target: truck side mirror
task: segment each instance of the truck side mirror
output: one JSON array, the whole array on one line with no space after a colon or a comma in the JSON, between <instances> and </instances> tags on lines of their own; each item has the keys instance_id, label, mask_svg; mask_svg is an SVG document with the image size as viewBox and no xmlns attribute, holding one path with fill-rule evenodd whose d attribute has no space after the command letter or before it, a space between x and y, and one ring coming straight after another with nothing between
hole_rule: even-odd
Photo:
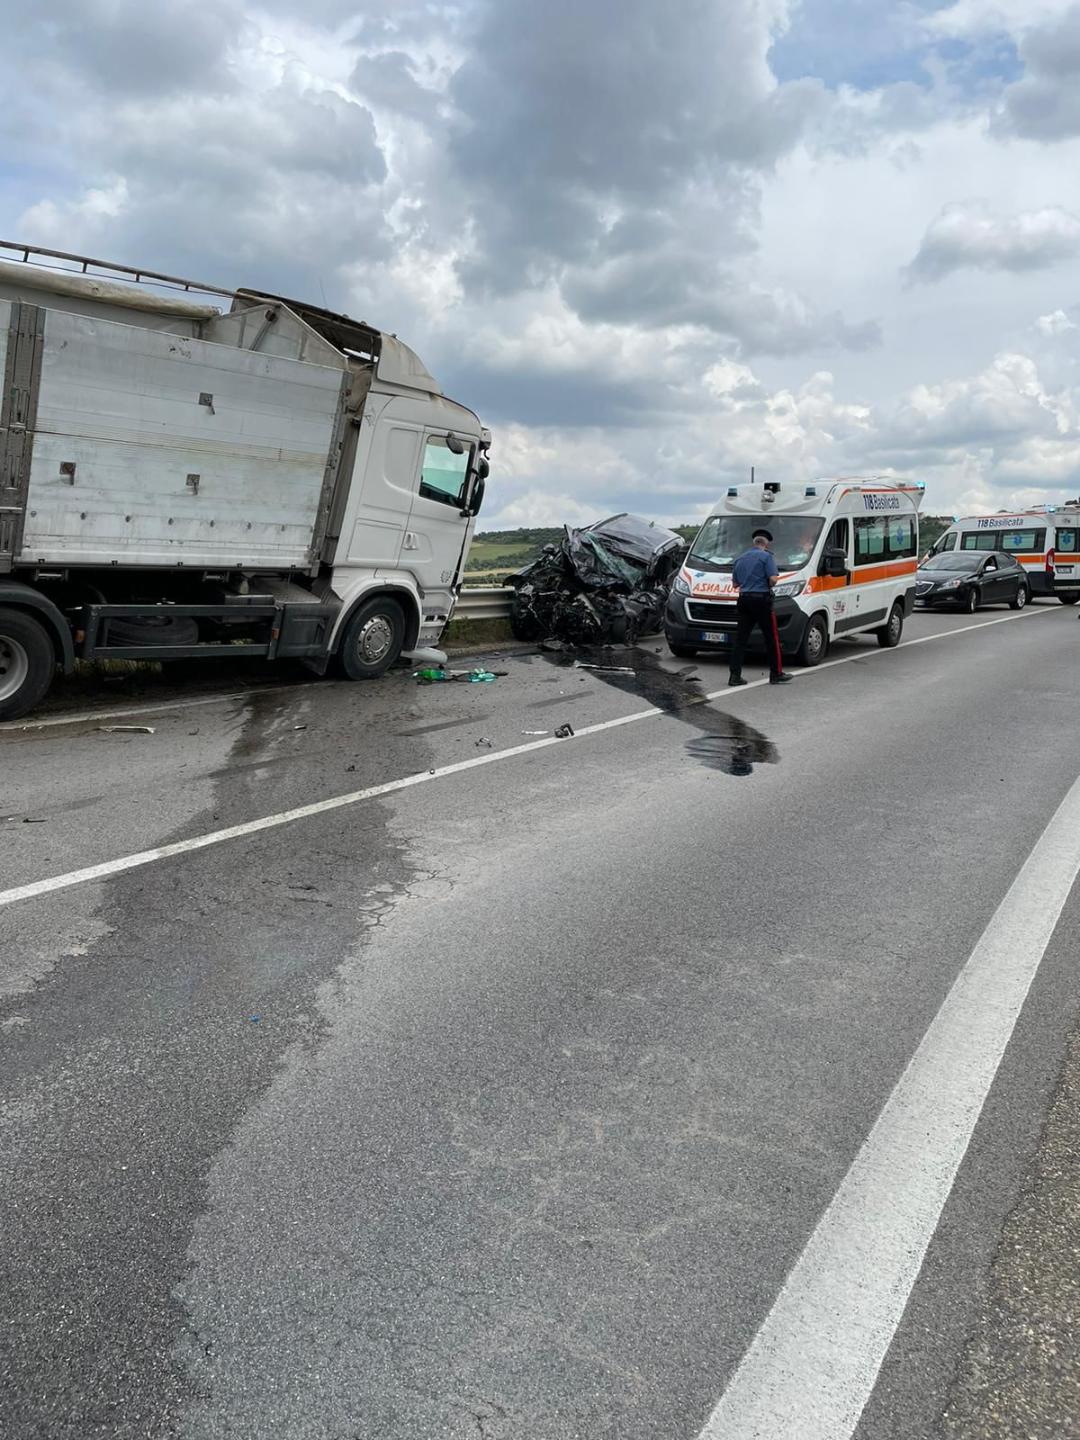
<instances>
[{"instance_id":1,"label":"truck side mirror","mask_svg":"<svg viewBox=\"0 0 1080 1440\"><path fill-rule=\"evenodd\" d=\"M483 502L485 491L485 475L478 470L472 489L467 513L473 517L479 514Z\"/></svg>"}]
</instances>

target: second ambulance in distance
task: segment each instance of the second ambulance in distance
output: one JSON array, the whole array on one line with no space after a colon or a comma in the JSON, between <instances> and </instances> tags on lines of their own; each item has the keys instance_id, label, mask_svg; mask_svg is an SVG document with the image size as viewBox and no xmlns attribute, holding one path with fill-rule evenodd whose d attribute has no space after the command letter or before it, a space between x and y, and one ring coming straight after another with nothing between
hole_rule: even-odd
<instances>
[{"instance_id":1,"label":"second ambulance in distance","mask_svg":"<svg viewBox=\"0 0 1080 1440\"><path fill-rule=\"evenodd\" d=\"M665 619L665 633L672 652L679 656L731 649L736 629L736 593L730 576L735 559L751 546L753 533L763 527L774 536L771 548L781 573L773 593L782 652L808 666L820 663L834 638L871 631L884 648L899 644L905 618L913 608L918 552L918 512L924 485L875 480L845 479L811 483L763 482L731 486L699 531L684 566L672 584Z\"/></svg>"},{"instance_id":2,"label":"second ambulance in distance","mask_svg":"<svg viewBox=\"0 0 1080 1440\"><path fill-rule=\"evenodd\" d=\"M1075 605L1080 598L1080 503L1068 502L1059 506L1051 504L1037 506L1025 511L959 517L935 542L930 555L955 551L1003 552L1012 556L1025 572L1033 596L1056 596L1064 605Z\"/></svg>"}]
</instances>

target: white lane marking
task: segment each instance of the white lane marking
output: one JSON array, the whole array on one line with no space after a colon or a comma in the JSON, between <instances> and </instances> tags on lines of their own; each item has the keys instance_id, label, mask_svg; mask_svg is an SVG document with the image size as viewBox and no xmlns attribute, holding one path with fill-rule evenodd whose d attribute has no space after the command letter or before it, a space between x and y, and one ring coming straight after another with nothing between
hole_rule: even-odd
<instances>
[{"instance_id":1,"label":"white lane marking","mask_svg":"<svg viewBox=\"0 0 1080 1440\"><path fill-rule=\"evenodd\" d=\"M162 860L288 824L538 750L569 742L552 737L536 740L324 800L254 820L45 879L0 891L0 907L93 881ZM576 738L586 737L666 713L654 706L619 717L576 729ZM709 701L724 696L727 700L769 683L765 677L734 689L727 688L706 694L703 698ZM925 639L943 639L1006 620L1023 618L1028 612L947 632ZM848 663L876 652L862 651L803 673L799 678L807 678L832 664Z\"/></svg>"},{"instance_id":2,"label":"white lane marking","mask_svg":"<svg viewBox=\"0 0 1080 1440\"><path fill-rule=\"evenodd\" d=\"M80 723L88 723L185 709L247 698L254 695L271 694L299 689L299 685L295 683L261 687L253 687L241 692L221 693L178 701L153 704L108 711L93 711L53 717L38 721L11 721L0 723L0 733L20 733Z\"/></svg>"},{"instance_id":3,"label":"white lane marking","mask_svg":"<svg viewBox=\"0 0 1080 1440\"><path fill-rule=\"evenodd\" d=\"M850 1440L875 1384L1013 1029L1080 868L1080 781L1075 780L998 907L900 1079L700 1435L698 1440Z\"/></svg>"}]
</instances>

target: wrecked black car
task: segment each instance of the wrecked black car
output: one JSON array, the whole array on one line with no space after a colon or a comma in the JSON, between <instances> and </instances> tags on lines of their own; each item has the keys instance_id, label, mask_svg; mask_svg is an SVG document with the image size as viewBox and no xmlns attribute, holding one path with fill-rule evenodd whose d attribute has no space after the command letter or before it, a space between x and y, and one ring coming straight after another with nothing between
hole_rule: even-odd
<instances>
[{"instance_id":1,"label":"wrecked black car","mask_svg":"<svg viewBox=\"0 0 1080 1440\"><path fill-rule=\"evenodd\" d=\"M590 526L574 529L567 527L559 545L548 545L537 559L504 579L516 591L511 608L511 627L516 638L525 641L557 640L570 645L633 644L639 636L660 630L670 581L685 557L688 545L677 533L625 512Z\"/></svg>"}]
</instances>

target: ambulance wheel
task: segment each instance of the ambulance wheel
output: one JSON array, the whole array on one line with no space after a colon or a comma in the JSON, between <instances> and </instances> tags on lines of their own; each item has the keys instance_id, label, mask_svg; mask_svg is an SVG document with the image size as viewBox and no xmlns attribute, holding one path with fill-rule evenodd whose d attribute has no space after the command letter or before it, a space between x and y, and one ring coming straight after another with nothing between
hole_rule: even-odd
<instances>
[{"instance_id":1,"label":"ambulance wheel","mask_svg":"<svg viewBox=\"0 0 1080 1440\"><path fill-rule=\"evenodd\" d=\"M341 672L350 680L372 679L380 676L394 664L403 649L405 631L405 617L400 605L388 596L377 596L359 606L345 626L337 658Z\"/></svg>"},{"instance_id":2,"label":"ambulance wheel","mask_svg":"<svg viewBox=\"0 0 1080 1440\"><path fill-rule=\"evenodd\" d=\"M894 648L899 645L903 629L904 618L902 606L897 602L892 608L886 625L875 632L878 644L881 648Z\"/></svg>"},{"instance_id":3,"label":"ambulance wheel","mask_svg":"<svg viewBox=\"0 0 1080 1440\"><path fill-rule=\"evenodd\" d=\"M968 593L965 600L964 607L967 613L972 614L978 610L981 602L981 597L978 589L973 587Z\"/></svg>"},{"instance_id":4,"label":"ambulance wheel","mask_svg":"<svg viewBox=\"0 0 1080 1440\"><path fill-rule=\"evenodd\" d=\"M1059 593L1058 598L1061 603L1068 606L1075 605L1080 597L1076 594Z\"/></svg>"},{"instance_id":5,"label":"ambulance wheel","mask_svg":"<svg viewBox=\"0 0 1080 1440\"><path fill-rule=\"evenodd\" d=\"M823 616L815 615L808 623L801 642L796 653L796 657L801 666L814 667L822 661L828 649L828 635L827 624Z\"/></svg>"},{"instance_id":6,"label":"ambulance wheel","mask_svg":"<svg viewBox=\"0 0 1080 1440\"><path fill-rule=\"evenodd\" d=\"M694 648L676 643L669 640L668 647L672 655L677 658L689 659L695 658L698 652Z\"/></svg>"}]
</instances>

